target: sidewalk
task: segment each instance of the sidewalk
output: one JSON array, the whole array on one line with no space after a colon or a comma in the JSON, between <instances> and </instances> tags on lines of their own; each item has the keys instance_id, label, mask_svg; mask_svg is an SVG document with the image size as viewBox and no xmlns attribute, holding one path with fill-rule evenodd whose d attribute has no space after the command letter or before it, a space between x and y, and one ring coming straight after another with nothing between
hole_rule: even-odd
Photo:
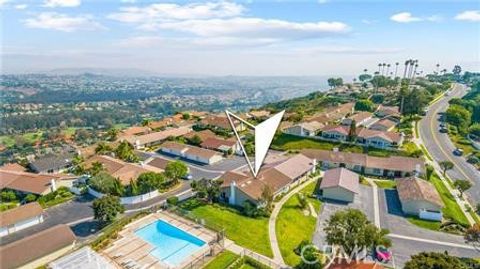
<instances>
[{"instance_id":1,"label":"sidewalk","mask_svg":"<svg viewBox=\"0 0 480 269\"><path fill-rule=\"evenodd\" d=\"M317 177L311 178L302 183L301 185L297 186L280 200L279 202L275 203L274 208L269 219L269 232L270 244L273 252L274 258L273 258L275 262L284 265L285 263L282 256L279 248L277 239L276 234L276 221L279 213L284 203L291 197L297 193L301 190L306 186L319 178Z\"/></svg>"}]
</instances>

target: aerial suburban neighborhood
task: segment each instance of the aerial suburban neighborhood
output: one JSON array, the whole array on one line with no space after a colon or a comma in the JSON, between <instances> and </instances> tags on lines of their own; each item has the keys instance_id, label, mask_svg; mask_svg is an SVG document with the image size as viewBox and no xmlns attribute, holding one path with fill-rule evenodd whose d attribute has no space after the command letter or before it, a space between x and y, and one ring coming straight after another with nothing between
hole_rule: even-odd
<instances>
[{"instance_id":1,"label":"aerial suburban neighborhood","mask_svg":"<svg viewBox=\"0 0 480 269\"><path fill-rule=\"evenodd\" d=\"M216 1L202 2L126 1L98 3L78 0L11 1L0 1L5 18L0 89L0 268L99 269L195 268L214 269L373 269L394 268L417 269L480 269L480 69L478 24L480 17L479 3L427 2L358 3L334 1ZM443 45L454 36L461 45Z\"/></svg>"}]
</instances>

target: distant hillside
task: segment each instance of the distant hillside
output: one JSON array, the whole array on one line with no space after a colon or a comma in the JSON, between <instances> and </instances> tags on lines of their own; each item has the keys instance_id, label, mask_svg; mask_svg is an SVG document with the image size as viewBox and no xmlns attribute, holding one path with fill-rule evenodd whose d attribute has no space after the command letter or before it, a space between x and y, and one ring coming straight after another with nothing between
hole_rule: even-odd
<instances>
[{"instance_id":1,"label":"distant hillside","mask_svg":"<svg viewBox=\"0 0 480 269\"><path fill-rule=\"evenodd\" d=\"M327 107L338 104L347 102L349 101L339 97L329 95L325 92L314 92L305 96L281 101L267 104L261 108L264 109L274 111L279 111L284 109L288 112L294 112L308 115L322 110Z\"/></svg>"}]
</instances>

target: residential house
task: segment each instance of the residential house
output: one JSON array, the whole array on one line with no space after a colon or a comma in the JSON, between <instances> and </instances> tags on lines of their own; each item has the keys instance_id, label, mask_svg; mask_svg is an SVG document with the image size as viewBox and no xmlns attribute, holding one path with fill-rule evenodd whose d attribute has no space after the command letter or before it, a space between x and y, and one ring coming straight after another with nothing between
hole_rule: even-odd
<instances>
[{"instance_id":1,"label":"residential house","mask_svg":"<svg viewBox=\"0 0 480 269\"><path fill-rule=\"evenodd\" d=\"M183 144L178 143L174 142L167 142L162 145L160 150L165 153L173 155L184 158L188 160L204 164L212 164L221 161L223 158L219 152L211 150Z\"/></svg>"},{"instance_id":2,"label":"residential house","mask_svg":"<svg viewBox=\"0 0 480 269\"><path fill-rule=\"evenodd\" d=\"M404 139L403 135L395 132L381 131L374 130L362 128L357 131L357 143L362 145L367 146L384 149L390 149L397 148L402 145Z\"/></svg>"},{"instance_id":3,"label":"residential house","mask_svg":"<svg viewBox=\"0 0 480 269\"><path fill-rule=\"evenodd\" d=\"M316 121L311 121L309 122L305 122L296 124L289 127L285 129L284 130L285 133L294 135L299 136L311 137L316 136L319 132L325 125Z\"/></svg>"},{"instance_id":4,"label":"residential house","mask_svg":"<svg viewBox=\"0 0 480 269\"><path fill-rule=\"evenodd\" d=\"M252 118L256 120L263 120L267 119L270 114L271 114L270 111L262 110L257 110L255 111L251 111L247 113L247 116Z\"/></svg>"},{"instance_id":5,"label":"residential house","mask_svg":"<svg viewBox=\"0 0 480 269\"><path fill-rule=\"evenodd\" d=\"M301 154L298 154L291 157L285 157L285 159L276 161L271 163L265 163L256 178L251 174L249 170L239 171L228 171L218 179L222 181L221 190L221 198L225 201L233 205L242 206L245 201L249 201L258 206L263 206L262 201L262 194L265 189L269 188L275 197L286 192L293 186L302 182L307 179L309 174L315 171L315 162L311 159Z\"/></svg>"},{"instance_id":6,"label":"residential house","mask_svg":"<svg viewBox=\"0 0 480 269\"><path fill-rule=\"evenodd\" d=\"M0 213L0 237L6 236L19 231L43 222L43 210L41 206L36 202L32 202Z\"/></svg>"},{"instance_id":7,"label":"residential house","mask_svg":"<svg viewBox=\"0 0 480 269\"><path fill-rule=\"evenodd\" d=\"M182 126L184 127L172 128L161 131L151 133L138 136L133 136L125 137L124 139L133 145L137 149L154 146L163 142L169 138L174 137L179 137L184 135L192 131L189 126Z\"/></svg>"},{"instance_id":8,"label":"residential house","mask_svg":"<svg viewBox=\"0 0 480 269\"><path fill-rule=\"evenodd\" d=\"M66 170L72 165L72 161L75 156L75 152L65 152L63 153L49 154L37 157L34 161L30 162L29 166L31 170L37 173L60 173Z\"/></svg>"},{"instance_id":9,"label":"residential house","mask_svg":"<svg viewBox=\"0 0 480 269\"><path fill-rule=\"evenodd\" d=\"M148 172L153 172L160 173L164 170L156 167L145 164L138 164L125 162L121 160L109 156L103 155L95 155L87 160L85 163L85 168L88 169L92 167L93 163L100 163L105 171L112 176L119 179L122 185L128 185L131 180L135 180L142 174Z\"/></svg>"},{"instance_id":10,"label":"residential house","mask_svg":"<svg viewBox=\"0 0 480 269\"><path fill-rule=\"evenodd\" d=\"M360 189L359 184L359 175L345 168L334 168L329 170L325 171L323 178L320 185L321 194L324 199L330 199L350 203L354 201L355 195L359 193Z\"/></svg>"},{"instance_id":11,"label":"residential house","mask_svg":"<svg viewBox=\"0 0 480 269\"><path fill-rule=\"evenodd\" d=\"M413 176L408 178L401 178L396 180L396 187L401 204L403 212L408 215L413 215L423 219L438 221L442 221L442 209L444 205L439 194L433 184L425 180Z\"/></svg>"},{"instance_id":12,"label":"residential house","mask_svg":"<svg viewBox=\"0 0 480 269\"><path fill-rule=\"evenodd\" d=\"M23 238L14 242L0 247L0 268L5 269L23 269L38 268L54 260L70 251L74 248L76 239L75 235L67 225L63 224L60 224L53 227Z\"/></svg>"},{"instance_id":13,"label":"residential house","mask_svg":"<svg viewBox=\"0 0 480 269\"><path fill-rule=\"evenodd\" d=\"M56 190L58 187L62 186L71 187L74 181L77 177L59 174L38 174L26 172L18 172L14 171L0 170L0 190L7 189L13 190L22 193L27 194L31 193L37 195L45 195Z\"/></svg>"},{"instance_id":14,"label":"residential house","mask_svg":"<svg viewBox=\"0 0 480 269\"><path fill-rule=\"evenodd\" d=\"M198 126L204 128L210 128L214 130L219 130L228 132L232 132L232 128L228 119L226 115L224 116L223 116L214 115L203 118L198 124ZM244 123L236 119L232 118L233 123L236 127L236 131L242 131L246 130L246 127Z\"/></svg>"},{"instance_id":15,"label":"residential house","mask_svg":"<svg viewBox=\"0 0 480 269\"><path fill-rule=\"evenodd\" d=\"M200 146L206 149L210 149L218 151L225 153L237 153L241 152L241 148L237 141L235 140L229 140L221 138L211 137L203 141Z\"/></svg>"},{"instance_id":16,"label":"residential house","mask_svg":"<svg viewBox=\"0 0 480 269\"><path fill-rule=\"evenodd\" d=\"M343 152L336 150L332 151L312 149L305 149L300 151L300 153L321 163L322 169L327 169L339 167L344 167L355 172L362 174L385 177L394 178L407 177L417 173L421 174L425 172L425 162L420 158L414 158L397 156L381 157L368 156L367 154Z\"/></svg>"},{"instance_id":17,"label":"residential house","mask_svg":"<svg viewBox=\"0 0 480 269\"><path fill-rule=\"evenodd\" d=\"M347 126L339 125L328 125L321 129L322 130L321 135L321 137L328 140L338 141L340 142L349 140L348 139L349 133L349 129L351 129Z\"/></svg>"},{"instance_id":18,"label":"residential house","mask_svg":"<svg viewBox=\"0 0 480 269\"><path fill-rule=\"evenodd\" d=\"M361 126L365 126L372 118L373 114L369 112L362 111L342 120L342 125L351 126L352 122L355 121L357 127Z\"/></svg>"},{"instance_id":19,"label":"residential house","mask_svg":"<svg viewBox=\"0 0 480 269\"><path fill-rule=\"evenodd\" d=\"M120 135L121 137L124 136L128 136L141 135L149 133L151 131L150 127L146 126L132 126L122 130L122 131Z\"/></svg>"},{"instance_id":20,"label":"residential house","mask_svg":"<svg viewBox=\"0 0 480 269\"><path fill-rule=\"evenodd\" d=\"M28 170L23 166L17 163L8 163L1 166L0 165L0 170L12 171L17 172L24 172Z\"/></svg>"},{"instance_id":21,"label":"residential house","mask_svg":"<svg viewBox=\"0 0 480 269\"><path fill-rule=\"evenodd\" d=\"M215 133L208 129L204 129L206 130L199 131L197 132L193 131L186 134L183 137L187 139L192 139L193 137L198 136L202 142L209 138L213 138L218 137Z\"/></svg>"},{"instance_id":22,"label":"residential house","mask_svg":"<svg viewBox=\"0 0 480 269\"><path fill-rule=\"evenodd\" d=\"M368 126L369 129L373 130L382 131L386 132L391 131L396 127L397 123L397 122L389 118L384 118Z\"/></svg>"},{"instance_id":23,"label":"residential house","mask_svg":"<svg viewBox=\"0 0 480 269\"><path fill-rule=\"evenodd\" d=\"M340 258L335 258L323 268L328 269L385 269L385 267L377 262L373 261L360 260Z\"/></svg>"},{"instance_id":24,"label":"residential house","mask_svg":"<svg viewBox=\"0 0 480 269\"><path fill-rule=\"evenodd\" d=\"M399 108L398 106L388 106L380 105L375 112L375 115L380 118L388 117L392 117L397 118L401 117L400 113Z\"/></svg>"}]
</instances>

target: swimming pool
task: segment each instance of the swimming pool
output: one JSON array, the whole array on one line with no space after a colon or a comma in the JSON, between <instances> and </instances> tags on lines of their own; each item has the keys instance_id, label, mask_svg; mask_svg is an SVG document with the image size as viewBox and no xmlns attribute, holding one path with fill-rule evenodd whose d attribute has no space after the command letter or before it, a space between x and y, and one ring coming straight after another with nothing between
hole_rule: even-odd
<instances>
[{"instance_id":1,"label":"swimming pool","mask_svg":"<svg viewBox=\"0 0 480 269\"><path fill-rule=\"evenodd\" d=\"M135 234L145 241L152 245L154 249L150 254L170 266L178 266L189 256L201 249L205 244L205 242L198 238L166 222L162 220L159 220L135 231Z\"/></svg>"}]
</instances>

